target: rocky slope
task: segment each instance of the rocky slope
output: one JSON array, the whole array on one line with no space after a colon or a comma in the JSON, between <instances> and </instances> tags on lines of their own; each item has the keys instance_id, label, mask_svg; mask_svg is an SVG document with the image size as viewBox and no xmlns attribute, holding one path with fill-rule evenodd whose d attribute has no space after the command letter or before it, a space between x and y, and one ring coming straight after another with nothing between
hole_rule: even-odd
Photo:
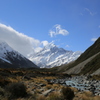
<instances>
[{"instance_id":1,"label":"rocky slope","mask_svg":"<svg viewBox=\"0 0 100 100\"><path fill-rule=\"evenodd\" d=\"M94 59L99 55L100 57L100 53L98 53L93 56L80 63L72 68L66 71L68 74L76 74L83 73L84 74L91 73L97 70L96 66L94 67L92 59L93 60ZM92 63L90 66L87 64ZM94 68L92 68L92 65L93 67ZM95 70L91 70L93 69L94 69ZM100 67L99 65L98 67ZM99 72L98 74L100 74ZM96 62L95 61L95 63L96 63Z\"/></svg>"},{"instance_id":2,"label":"rocky slope","mask_svg":"<svg viewBox=\"0 0 100 100\"><path fill-rule=\"evenodd\" d=\"M16 51L11 48L8 44L4 42L0 42L0 68L28 68L32 67L37 68L37 67L34 63L30 61L22 55Z\"/></svg>"},{"instance_id":3,"label":"rocky slope","mask_svg":"<svg viewBox=\"0 0 100 100\"><path fill-rule=\"evenodd\" d=\"M99 75L100 74L99 70L100 72L100 36L97 41L84 52L77 60L68 66L66 65L63 67L66 69L65 73L72 74L95 74ZM61 68L60 69L61 71Z\"/></svg>"}]
</instances>

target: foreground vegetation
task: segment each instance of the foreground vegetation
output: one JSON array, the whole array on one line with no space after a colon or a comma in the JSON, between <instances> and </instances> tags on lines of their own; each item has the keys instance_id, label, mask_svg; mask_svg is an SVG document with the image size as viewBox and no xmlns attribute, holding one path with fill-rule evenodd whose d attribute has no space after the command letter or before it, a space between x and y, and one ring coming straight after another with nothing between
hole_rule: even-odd
<instances>
[{"instance_id":1,"label":"foreground vegetation","mask_svg":"<svg viewBox=\"0 0 100 100\"><path fill-rule=\"evenodd\" d=\"M100 100L100 96L94 96L91 92L87 91L80 92L75 88L70 87L65 87L59 84L54 84L48 83L47 79L55 79L60 78L71 77L71 76L66 74L58 73L57 74L48 69L49 70L43 69L39 70L35 69L0 69L0 100ZM95 76L92 78L99 79L99 76Z\"/></svg>"}]
</instances>

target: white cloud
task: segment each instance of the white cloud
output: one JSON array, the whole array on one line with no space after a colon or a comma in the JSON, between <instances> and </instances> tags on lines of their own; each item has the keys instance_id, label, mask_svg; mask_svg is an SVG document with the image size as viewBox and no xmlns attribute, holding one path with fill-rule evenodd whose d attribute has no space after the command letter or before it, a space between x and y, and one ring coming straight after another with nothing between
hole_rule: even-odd
<instances>
[{"instance_id":1,"label":"white cloud","mask_svg":"<svg viewBox=\"0 0 100 100\"><path fill-rule=\"evenodd\" d=\"M53 37L59 34L64 35L64 36L69 34L69 33L66 29L62 29L61 26L62 25L57 24L55 25L54 25L53 29L48 32L51 34L48 34L52 37Z\"/></svg>"},{"instance_id":2,"label":"white cloud","mask_svg":"<svg viewBox=\"0 0 100 100\"><path fill-rule=\"evenodd\" d=\"M4 25L5 24L0 24L0 40L7 42L9 45L17 51L24 55L24 56L28 56L26 55L33 51L33 49L36 50L40 50L40 47L39 46L41 43L39 40L35 39L23 34L24 33L21 33L13 29L12 27Z\"/></svg>"},{"instance_id":3,"label":"white cloud","mask_svg":"<svg viewBox=\"0 0 100 100\"><path fill-rule=\"evenodd\" d=\"M49 44L49 42L47 41L43 41L41 42L43 46L45 46Z\"/></svg>"},{"instance_id":4,"label":"white cloud","mask_svg":"<svg viewBox=\"0 0 100 100\"><path fill-rule=\"evenodd\" d=\"M95 42L97 39L98 38L92 38L91 41Z\"/></svg>"},{"instance_id":5,"label":"white cloud","mask_svg":"<svg viewBox=\"0 0 100 100\"><path fill-rule=\"evenodd\" d=\"M88 12L89 12L90 15L93 16L97 13L95 13L91 12L90 9L86 8L84 9Z\"/></svg>"},{"instance_id":6,"label":"white cloud","mask_svg":"<svg viewBox=\"0 0 100 100\"><path fill-rule=\"evenodd\" d=\"M35 47L35 52L38 52L42 50L42 48L41 47L37 47L36 49Z\"/></svg>"}]
</instances>

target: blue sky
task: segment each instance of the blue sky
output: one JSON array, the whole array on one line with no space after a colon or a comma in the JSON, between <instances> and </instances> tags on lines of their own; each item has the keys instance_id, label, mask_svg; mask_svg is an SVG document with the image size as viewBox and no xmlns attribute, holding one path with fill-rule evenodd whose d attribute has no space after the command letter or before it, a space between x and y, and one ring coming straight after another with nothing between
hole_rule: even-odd
<instances>
[{"instance_id":1,"label":"blue sky","mask_svg":"<svg viewBox=\"0 0 100 100\"><path fill-rule=\"evenodd\" d=\"M93 44L96 39L100 36L100 0L0 0L0 23L10 27L19 32L19 34L21 33L28 36L29 37L33 38L42 42L43 41L49 42L54 41L54 42L57 46L62 47L68 50L77 51L82 51L86 50L89 46ZM4 33L0 33L1 34L6 34Z\"/></svg>"}]
</instances>

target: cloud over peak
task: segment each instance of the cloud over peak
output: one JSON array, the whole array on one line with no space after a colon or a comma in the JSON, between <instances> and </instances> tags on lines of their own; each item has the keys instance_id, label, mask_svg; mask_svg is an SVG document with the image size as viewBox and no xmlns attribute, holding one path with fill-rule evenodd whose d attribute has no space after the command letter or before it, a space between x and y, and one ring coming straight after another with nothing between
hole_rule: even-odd
<instances>
[{"instance_id":1,"label":"cloud over peak","mask_svg":"<svg viewBox=\"0 0 100 100\"><path fill-rule=\"evenodd\" d=\"M91 41L95 42L97 39L98 38L92 38Z\"/></svg>"},{"instance_id":2,"label":"cloud over peak","mask_svg":"<svg viewBox=\"0 0 100 100\"><path fill-rule=\"evenodd\" d=\"M57 24L53 26L53 30L52 28L49 32L50 37L53 37L60 34L64 36L69 34L69 33L66 29L62 29L61 26L62 25Z\"/></svg>"},{"instance_id":3,"label":"cloud over peak","mask_svg":"<svg viewBox=\"0 0 100 100\"><path fill-rule=\"evenodd\" d=\"M19 52L25 56L28 56L26 55L34 50L32 49L35 49L39 47L40 43L40 41L36 39L35 39L23 34L24 33L21 33L13 29L12 27L8 26L5 25L0 23L0 40L7 42L9 45L17 51Z\"/></svg>"},{"instance_id":4,"label":"cloud over peak","mask_svg":"<svg viewBox=\"0 0 100 100\"><path fill-rule=\"evenodd\" d=\"M45 40L46 41L43 41L41 42L43 46L45 46L49 44L49 42Z\"/></svg>"}]
</instances>

